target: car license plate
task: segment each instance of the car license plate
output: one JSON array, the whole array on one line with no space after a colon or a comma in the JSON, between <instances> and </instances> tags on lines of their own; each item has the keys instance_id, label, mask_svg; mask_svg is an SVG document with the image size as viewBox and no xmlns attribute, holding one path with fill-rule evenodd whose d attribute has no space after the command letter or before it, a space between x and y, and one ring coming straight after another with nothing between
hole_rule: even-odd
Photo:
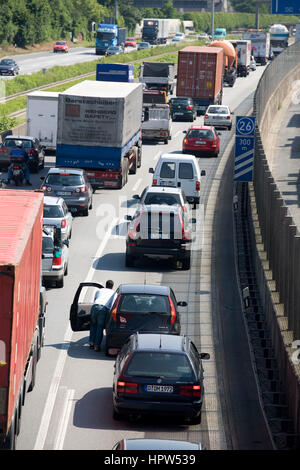
<instances>
[{"instance_id":1,"label":"car license plate","mask_svg":"<svg viewBox=\"0 0 300 470\"><path fill-rule=\"evenodd\" d=\"M207 143L204 141L195 141L195 144L199 144L204 145Z\"/></svg>"},{"instance_id":2,"label":"car license plate","mask_svg":"<svg viewBox=\"0 0 300 470\"><path fill-rule=\"evenodd\" d=\"M180 112L176 112L175 115L181 116L185 113Z\"/></svg>"},{"instance_id":3,"label":"car license plate","mask_svg":"<svg viewBox=\"0 0 300 470\"><path fill-rule=\"evenodd\" d=\"M14 170L13 173L15 175L19 175L20 174L20 170Z\"/></svg>"},{"instance_id":4,"label":"car license plate","mask_svg":"<svg viewBox=\"0 0 300 470\"><path fill-rule=\"evenodd\" d=\"M63 191L60 191L56 192L57 197L58 196L62 196L71 195L71 192Z\"/></svg>"},{"instance_id":5,"label":"car license plate","mask_svg":"<svg viewBox=\"0 0 300 470\"><path fill-rule=\"evenodd\" d=\"M160 186L175 186L175 183L171 181L161 181L160 184Z\"/></svg>"},{"instance_id":6,"label":"car license plate","mask_svg":"<svg viewBox=\"0 0 300 470\"><path fill-rule=\"evenodd\" d=\"M173 393L173 386L154 385L146 385L145 387L145 391L150 392L167 393Z\"/></svg>"}]
</instances>

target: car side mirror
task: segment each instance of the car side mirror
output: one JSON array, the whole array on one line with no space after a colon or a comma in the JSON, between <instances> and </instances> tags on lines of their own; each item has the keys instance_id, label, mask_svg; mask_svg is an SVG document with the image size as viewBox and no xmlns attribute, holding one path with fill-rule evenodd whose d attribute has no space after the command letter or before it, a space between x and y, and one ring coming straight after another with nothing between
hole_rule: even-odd
<instances>
[{"instance_id":1,"label":"car side mirror","mask_svg":"<svg viewBox=\"0 0 300 470\"><path fill-rule=\"evenodd\" d=\"M196 223L196 218L191 218L190 221L190 223L194 223L192 224Z\"/></svg>"},{"instance_id":2,"label":"car side mirror","mask_svg":"<svg viewBox=\"0 0 300 470\"><path fill-rule=\"evenodd\" d=\"M133 199L140 200L140 196L137 194L136 194L132 196Z\"/></svg>"},{"instance_id":3,"label":"car side mirror","mask_svg":"<svg viewBox=\"0 0 300 470\"><path fill-rule=\"evenodd\" d=\"M182 132L185 134L188 132L185 130Z\"/></svg>"},{"instance_id":4,"label":"car side mirror","mask_svg":"<svg viewBox=\"0 0 300 470\"><path fill-rule=\"evenodd\" d=\"M125 218L125 220L130 221L134 220L133 219L133 217L129 215L126 215Z\"/></svg>"},{"instance_id":5,"label":"car side mirror","mask_svg":"<svg viewBox=\"0 0 300 470\"><path fill-rule=\"evenodd\" d=\"M201 176L206 176L206 171L205 170L201 170Z\"/></svg>"},{"instance_id":6,"label":"car side mirror","mask_svg":"<svg viewBox=\"0 0 300 470\"><path fill-rule=\"evenodd\" d=\"M200 359L204 359L206 360L210 359L210 354L208 353L199 353L199 355Z\"/></svg>"},{"instance_id":7,"label":"car side mirror","mask_svg":"<svg viewBox=\"0 0 300 470\"><path fill-rule=\"evenodd\" d=\"M44 181L42 180L45 180L45 176L41 176L40 179L40 180Z\"/></svg>"},{"instance_id":8,"label":"car side mirror","mask_svg":"<svg viewBox=\"0 0 300 470\"><path fill-rule=\"evenodd\" d=\"M184 307L186 307L188 305L186 301L179 301L178 303L177 301L177 306Z\"/></svg>"},{"instance_id":9,"label":"car side mirror","mask_svg":"<svg viewBox=\"0 0 300 470\"><path fill-rule=\"evenodd\" d=\"M234 111L231 111L231 114L234 115L235 114Z\"/></svg>"},{"instance_id":10,"label":"car side mirror","mask_svg":"<svg viewBox=\"0 0 300 470\"><path fill-rule=\"evenodd\" d=\"M68 247L69 247L69 240L64 240L63 243L64 244Z\"/></svg>"},{"instance_id":11,"label":"car side mirror","mask_svg":"<svg viewBox=\"0 0 300 470\"><path fill-rule=\"evenodd\" d=\"M153 168L149 168L149 173L154 174L154 169Z\"/></svg>"},{"instance_id":12,"label":"car side mirror","mask_svg":"<svg viewBox=\"0 0 300 470\"><path fill-rule=\"evenodd\" d=\"M223 134L221 132L217 132L217 135L220 136Z\"/></svg>"}]
</instances>

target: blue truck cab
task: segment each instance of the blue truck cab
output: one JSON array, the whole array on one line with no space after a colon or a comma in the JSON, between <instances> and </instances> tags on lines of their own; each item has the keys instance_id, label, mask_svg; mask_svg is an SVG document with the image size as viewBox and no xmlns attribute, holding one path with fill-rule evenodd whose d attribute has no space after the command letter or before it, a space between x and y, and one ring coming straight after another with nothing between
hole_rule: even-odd
<instances>
[{"instance_id":1,"label":"blue truck cab","mask_svg":"<svg viewBox=\"0 0 300 470\"><path fill-rule=\"evenodd\" d=\"M127 82L134 83L134 66L131 64L120 64L98 63L96 70L96 80L99 81Z\"/></svg>"},{"instance_id":2,"label":"blue truck cab","mask_svg":"<svg viewBox=\"0 0 300 470\"><path fill-rule=\"evenodd\" d=\"M96 55L104 55L109 47L118 45L118 25L114 24L99 24L96 33Z\"/></svg>"},{"instance_id":3,"label":"blue truck cab","mask_svg":"<svg viewBox=\"0 0 300 470\"><path fill-rule=\"evenodd\" d=\"M215 39L218 38L225 38L227 34L226 29L224 28L216 28L214 33L214 37Z\"/></svg>"}]
</instances>

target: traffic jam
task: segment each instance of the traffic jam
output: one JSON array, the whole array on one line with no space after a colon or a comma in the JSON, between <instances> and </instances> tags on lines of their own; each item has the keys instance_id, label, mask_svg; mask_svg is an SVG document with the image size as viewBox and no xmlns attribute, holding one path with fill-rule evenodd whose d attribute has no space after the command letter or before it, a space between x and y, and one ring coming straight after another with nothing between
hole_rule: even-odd
<instances>
[{"instance_id":1,"label":"traffic jam","mask_svg":"<svg viewBox=\"0 0 300 470\"><path fill-rule=\"evenodd\" d=\"M15 300L13 306L7 303L7 308L19 309L18 299L22 298L24 314L28 316L38 307L39 313L23 327L28 339L35 330L32 353L28 359L25 345L22 351L23 367L12 366L11 372L20 386L20 393L10 398L9 417L0 414L1 433L6 447L14 448L20 413L19 397L35 386L36 364L40 357L47 325L48 295L66 288L66 279L71 276L73 299L69 305L69 324L73 333L84 332L90 350L112 359L112 416L114 421L129 421L151 416L174 418L187 426L200 425L205 386L204 361L210 359L210 354L199 349L181 321L183 308L187 317L190 303L182 299L182 290L163 284L152 275L145 274L150 268L191 273L193 250L198 252L200 244L197 236L203 213L202 193L207 175L201 164L203 159L217 161L222 154L221 137L234 127L234 112L224 103L223 86L232 87L238 75L236 48L245 48L248 63L245 76L250 75L250 40L236 41L215 41L208 46L187 46L178 52L178 64L151 61L142 63L138 80L134 79L133 66L129 64L97 64L96 81L85 80L59 93L38 91L27 94L27 135L8 134L0 146L1 184L0 223L0 246L5 247L5 226L8 219L11 228L9 232L14 253L6 253L0 269L6 280L0 287L1 300L10 292ZM73 280L80 278L80 272L71 271L76 259L85 268L90 261L85 257L90 233L97 231L100 258L106 240L115 239L116 247L122 234L121 253L117 253L123 264L120 272L113 262L110 267L110 279L95 280L97 263L89 267L89 275L75 285ZM125 196L126 216L115 232L105 225L105 219L95 227L93 213L105 214L98 195L105 194L122 209ZM181 147L164 152L163 147L173 142L175 122L186 123L182 136ZM72 242L82 217L86 228L80 231L82 249L73 251ZM156 145L151 166L145 167L143 152L151 145ZM129 194L127 190L131 175L139 176L139 183L132 188L139 194ZM203 449L202 443L186 442L186 449ZM116 443L114 449L131 449L129 441ZM67 52L62 41L57 41L54 52ZM139 282L131 283L131 270L137 270ZM14 266L12 279L7 277L8 265ZM137 439L137 448L145 449L146 443ZM16 206L9 215L5 208L8 204ZM17 327L14 341L22 342ZM21 233L28 242L20 247ZM145 174L152 182L143 185ZM126 45L134 45L134 38L129 38ZM56 119L50 122L48 113L53 113ZM5 332L8 338L10 329L7 324ZM26 381L23 375L26 363ZM18 285L19 295L14 294ZM31 256L34 262L27 264Z\"/></svg>"}]
</instances>

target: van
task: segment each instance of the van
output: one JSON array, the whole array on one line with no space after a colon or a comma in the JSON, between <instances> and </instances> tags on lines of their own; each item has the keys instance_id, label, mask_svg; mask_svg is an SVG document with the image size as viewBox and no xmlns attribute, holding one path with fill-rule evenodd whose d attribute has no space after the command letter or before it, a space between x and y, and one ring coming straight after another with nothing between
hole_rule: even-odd
<instances>
[{"instance_id":1,"label":"van","mask_svg":"<svg viewBox=\"0 0 300 470\"><path fill-rule=\"evenodd\" d=\"M227 34L226 29L224 28L216 28L214 34L214 39L221 38L225 38Z\"/></svg>"},{"instance_id":2,"label":"van","mask_svg":"<svg viewBox=\"0 0 300 470\"><path fill-rule=\"evenodd\" d=\"M172 123L169 105L165 104L151 104L147 106L143 106L142 129L142 141L162 141L166 144L168 144L168 140L171 140L172 132Z\"/></svg>"},{"instance_id":3,"label":"van","mask_svg":"<svg viewBox=\"0 0 300 470\"><path fill-rule=\"evenodd\" d=\"M200 170L198 162L194 155L184 154L162 154L155 168L156 169L150 168L148 172L153 174L152 186L161 186L180 187L185 194L188 202L194 204L194 208L200 202L200 192L201 176L205 176L205 170Z\"/></svg>"}]
</instances>

